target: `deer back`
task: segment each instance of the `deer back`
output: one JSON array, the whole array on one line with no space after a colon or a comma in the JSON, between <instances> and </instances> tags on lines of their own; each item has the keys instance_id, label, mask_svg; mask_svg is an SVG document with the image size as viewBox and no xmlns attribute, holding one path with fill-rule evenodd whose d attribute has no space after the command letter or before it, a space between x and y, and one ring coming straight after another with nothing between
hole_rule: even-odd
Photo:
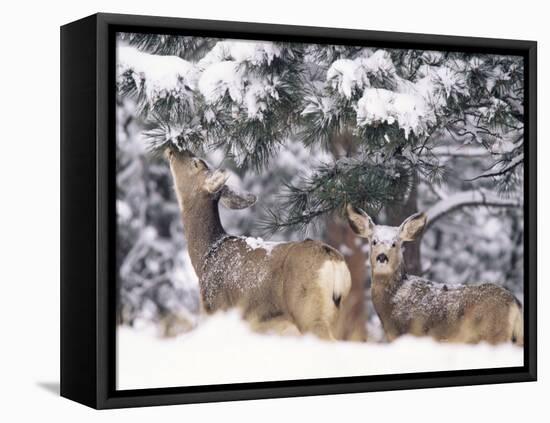
<instances>
[{"instance_id":1,"label":"deer back","mask_svg":"<svg viewBox=\"0 0 550 423\"><path fill-rule=\"evenodd\" d=\"M351 284L349 271L341 254L332 248L318 241L307 240L299 242L277 243L260 242L252 238L227 236L211 249L205 260L200 283L201 294L204 310L210 313L235 307L241 308L248 319L264 321L279 316L291 316L300 330L305 331L312 330L317 320L322 319L324 324L332 322L335 318L338 307L349 291Z\"/></svg>"},{"instance_id":2,"label":"deer back","mask_svg":"<svg viewBox=\"0 0 550 423\"><path fill-rule=\"evenodd\" d=\"M387 308L381 312L392 321L388 325L393 331L393 335L408 333L419 336L427 335L443 341L466 342L478 342L482 340L494 343L510 340L510 328L507 324L513 307L517 307L517 300L510 292L494 284L487 283L474 285L458 285L438 283L414 276L405 276L402 281L394 291L388 303L381 306Z\"/></svg>"}]
</instances>

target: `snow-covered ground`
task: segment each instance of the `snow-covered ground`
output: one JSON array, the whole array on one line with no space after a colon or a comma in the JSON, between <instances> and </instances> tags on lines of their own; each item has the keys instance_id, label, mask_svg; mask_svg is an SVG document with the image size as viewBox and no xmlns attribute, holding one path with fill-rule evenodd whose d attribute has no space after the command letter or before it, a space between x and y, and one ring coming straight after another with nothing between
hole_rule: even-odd
<instances>
[{"instance_id":1,"label":"snow-covered ground","mask_svg":"<svg viewBox=\"0 0 550 423\"><path fill-rule=\"evenodd\" d=\"M196 330L172 339L157 338L153 331L119 327L117 334L117 389L131 389L300 379L468 369L523 366L523 349L512 345L490 346L485 344L477 345L445 345L426 338L404 337L390 344L335 342L325 342L311 336L297 338L260 335L251 332L235 313L220 314L204 319Z\"/></svg>"}]
</instances>

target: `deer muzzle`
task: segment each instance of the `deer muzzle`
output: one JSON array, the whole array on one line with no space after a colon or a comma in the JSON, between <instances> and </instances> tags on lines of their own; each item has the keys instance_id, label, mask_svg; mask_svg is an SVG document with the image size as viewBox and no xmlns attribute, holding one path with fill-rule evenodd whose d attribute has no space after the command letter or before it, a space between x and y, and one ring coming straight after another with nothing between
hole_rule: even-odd
<instances>
[{"instance_id":1,"label":"deer muzzle","mask_svg":"<svg viewBox=\"0 0 550 423\"><path fill-rule=\"evenodd\" d=\"M381 253L377 255L376 260L378 262L382 264L387 263L389 260L386 254L385 253Z\"/></svg>"}]
</instances>

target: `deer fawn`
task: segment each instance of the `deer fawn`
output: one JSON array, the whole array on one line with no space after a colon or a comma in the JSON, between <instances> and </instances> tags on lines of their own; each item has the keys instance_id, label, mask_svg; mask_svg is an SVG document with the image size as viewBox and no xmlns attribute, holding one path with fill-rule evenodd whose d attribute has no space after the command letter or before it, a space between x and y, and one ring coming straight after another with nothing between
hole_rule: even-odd
<instances>
[{"instance_id":1,"label":"deer fawn","mask_svg":"<svg viewBox=\"0 0 550 423\"><path fill-rule=\"evenodd\" d=\"M510 341L523 345L523 318L520 303L510 292L494 284L486 283L475 285L450 285L429 281L419 277L406 274L403 260L402 243L415 240L422 232L427 220L426 215L422 213L415 214L406 219L399 227L376 225L364 211L348 205L347 210L349 224L356 234L369 240L373 305L381 321L387 337L390 341L403 334L411 334L417 336L430 336L441 341L474 343L485 341L493 344Z\"/></svg>"},{"instance_id":2,"label":"deer fawn","mask_svg":"<svg viewBox=\"0 0 550 423\"><path fill-rule=\"evenodd\" d=\"M340 305L350 291L351 277L342 255L331 247L318 241L306 240L301 242L267 243L256 239L228 235L221 224L218 207L219 202L231 209L241 209L251 206L256 200L254 195L238 193L226 185L228 174L223 170L211 170L205 161L188 152L168 149L166 153L175 185L175 190L182 215L191 261L199 280L202 308L208 313L235 307L241 309L243 316L257 331L284 334L297 334L311 332L324 339L333 339L333 326L337 318Z\"/></svg>"}]
</instances>

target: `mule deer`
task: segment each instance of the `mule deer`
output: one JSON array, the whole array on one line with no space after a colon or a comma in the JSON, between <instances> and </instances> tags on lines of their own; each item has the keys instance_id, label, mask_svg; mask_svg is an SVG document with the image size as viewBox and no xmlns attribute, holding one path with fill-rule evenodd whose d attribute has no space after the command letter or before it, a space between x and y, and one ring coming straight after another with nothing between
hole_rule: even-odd
<instances>
[{"instance_id":1,"label":"mule deer","mask_svg":"<svg viewBox=\"0 0 550 423\"><path fill-rule=\"evenodd\" d=\"M422 233L427 219L425 214L419 213L410 216L398 227L375 225L368 215L363 211L348 205L347 210L349 224L356 234L369 240L373 305L381 321L387 337L390 341L403 334L411 334L417 336L430 336L441 341L474 343L485 341L493 344L511 341L523 345L523 317L520 303L510 292L497 285L489 283L474 285L456 285L432 282L417 276L407 275L403 262L402 243L415 240Z\"/></svg>"},{"instance_id":2,"label":"mule deer","mask_svg":"<svg viewBox=\"0 0 550 423\"><path fill-rule=\"evenodd\" d=\"M324 339L333 339L333 326L337 318L340 305L349 292L351 284L350 274L341 254L331 247L319 241L307 240L301 242L269 243L253 238L228 235L221 224L218 207L219 202L231 209L241 209L251 206L256 200L255 196L237 192L225 184L229 175L223 170L212 170L205 161L188 152L168 149L166 155L169 161L179 205L181 210L190 258L199 280L202 307L205 312L210 313L235 307L241 309L243 316L256 331L284 334L297 334L311 332Z\"/></svg>"}]
</instances>

